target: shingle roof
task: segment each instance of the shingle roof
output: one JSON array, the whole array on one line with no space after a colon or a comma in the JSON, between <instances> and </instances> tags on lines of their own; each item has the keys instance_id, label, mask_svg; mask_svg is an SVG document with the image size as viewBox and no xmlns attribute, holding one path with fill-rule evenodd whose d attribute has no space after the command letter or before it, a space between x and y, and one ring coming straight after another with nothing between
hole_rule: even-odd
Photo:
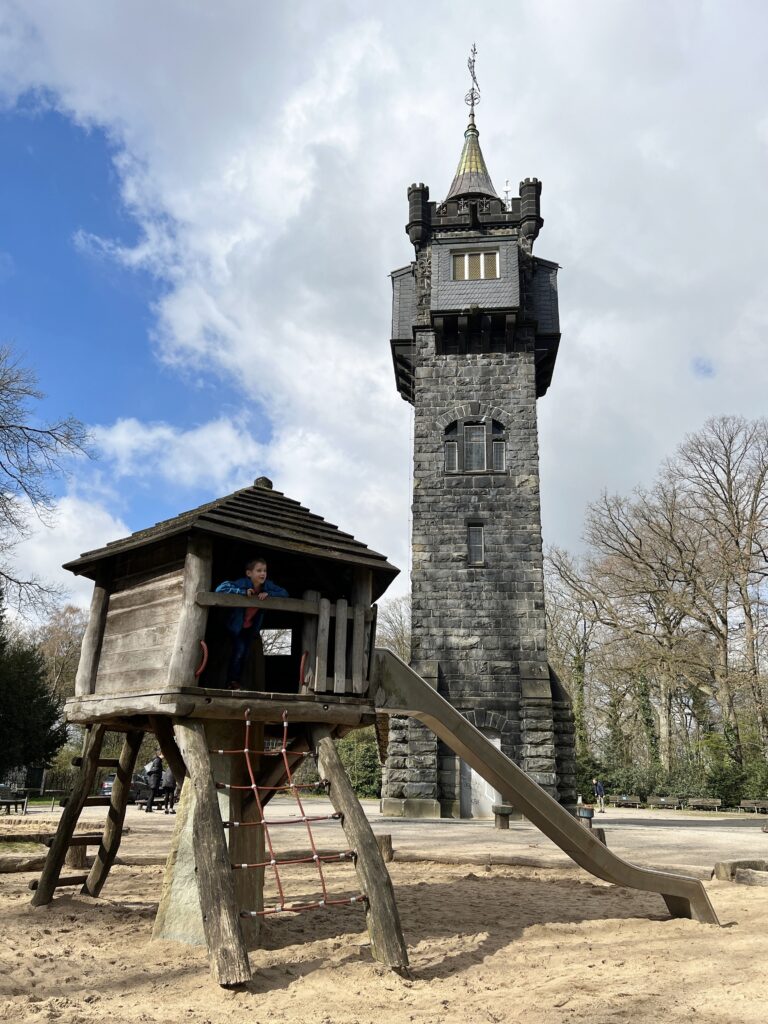
<instances>
[{"instance_id":1,"label":"shingle roof","mask_svg":"<svg viewBox=\"0 0 768 1024\"><path fill-rule=\"evenodd\" d=\"M446 200L466 195L483 195L499 199L489 175L479 143L479 133L472 114L467 128L465 132L465 140L458 167Z\"/></svg>"},{"instance_id":2,"label":"shingle roof","mask_svg":"<svg viewBox=\"0 0 768 1024\"><path fill-rule=\"evenodd\" d=\"M273 549L335 560L376 570L390 581L400 571L382 555L282 493L260 483L243 489L96 549L82 554L79 558L65 564L65 568L77 574L90 575L96 563L127 551L146 546L180 533L192 530L224 538L229 537Z\"/></svg>"}]
</instances>

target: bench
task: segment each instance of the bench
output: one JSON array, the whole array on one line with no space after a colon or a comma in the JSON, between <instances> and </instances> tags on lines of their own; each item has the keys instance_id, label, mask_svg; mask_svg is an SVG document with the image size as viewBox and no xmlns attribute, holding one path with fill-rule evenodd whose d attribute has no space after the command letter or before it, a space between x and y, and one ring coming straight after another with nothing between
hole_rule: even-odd
<instances>
[{"instance_id":1,"label":"bench","mask_svg":"<svg viewBox=\"0 0 768 1024\"><path fill-rule=\"evenodd\" d=\"M755 813L764 813L768 812L768 800L742 800L739 806L739 810L752 811Z\"/></svg>"},{"instance_id":2,"label":"bench","mask_svg":"<svg viewBox=\"0 0 768 1024\"><path fill-rule=\"evenodd\" d=\"M722 800L719 798L689 798L687 801L687 809L713 810L717 811L722 805Z\"/></svg>"},{"instance_id":3,"label":"bench","mask_svg":"<svg viewBox=\"0 0 768 1024\"><path fill-rule=\"evenodd\" d=\"M6 814L11 815L11 807L13 807L15 815L18 811L21 806L21 813L26 816L28 801L28 793L24 791L13 791L8 787L0 787L0 807L5 809Z\"/></svg>"},{"instance_id":4,"label":"bench","mask_svg":"<svg viewBox=\"0 0 768 1024\"><path fill-rule=\"evenodd\" d=\"M633 794L616 795L605 798L616 807L631 807L640 808L642 802L639 795Z\"/></svg>"},{"instance_id":5,"label":"bench","mask_svg":"<svg viewBox=\"0 0 768 1024\"><path fill-rule=\"evenodd\" d=\"M678 796L649 796L646 802L648 807L656 807L660 808L669 807L675 809L683 807L682 798Z\"/></svg>"}]
</instances>

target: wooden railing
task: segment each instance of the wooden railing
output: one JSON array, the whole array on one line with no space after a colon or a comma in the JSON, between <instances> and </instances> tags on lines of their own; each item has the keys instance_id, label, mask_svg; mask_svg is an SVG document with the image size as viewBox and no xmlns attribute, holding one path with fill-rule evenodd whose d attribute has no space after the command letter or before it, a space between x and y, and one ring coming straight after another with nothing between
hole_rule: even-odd
<instances>
[{"instance_id":1,"label":"wooden railing","mask_svg":"<svg viewBox=\"0 0 768 1024\"><path fill-rule=\"evenodd\" d=\"M372 652L375 640L376 606L362 603L350 604L346 599L340 599L334 604L315 591L307 591L301 599L270 597L262 605L253 598L241 595L199 591L196 596L196 603L201 606L231 608L260 606L260 610L288 612L302 617L301 645L303 672L302 692L326 693L339 695L362 696L367 692ZM329 664L329 651L333 647L333 665Z\"/></svg>"}]
</instances>

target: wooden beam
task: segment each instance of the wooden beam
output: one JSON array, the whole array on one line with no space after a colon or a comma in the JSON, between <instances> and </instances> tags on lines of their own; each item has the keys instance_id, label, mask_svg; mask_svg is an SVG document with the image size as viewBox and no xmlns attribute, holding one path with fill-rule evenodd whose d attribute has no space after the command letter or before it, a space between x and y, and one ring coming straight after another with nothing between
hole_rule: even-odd
<instances>
[{"instance_id":1,"label":"wooden beam","mask_svg":"<svg viewBox=\"0 0 768 1024\"><path fill-rule=\"evenodd\" d=\"M347 609L348 605L345 599L341 598L336 602L337 613L335 625L334 664L334 684L333 689L335 694L340 695L345 694L346 669L347 623Z\"/></svg>"},{"instance_id":2,"label":"wooden beam","mask_svg":"<svg viewBox=\"0 0 768 1024\"><path fill-rule=\"evenodd\" d=\"M117 855L120 846L125 815L128 803L133 773L138 755L144 736L142 731L125 734L119 759L119 763L111 794L110 803L102 840L82 890L82 894L97 897L101 891Z\"/></svg>"},{"instance_id":3,"label":"wooden beam","mask_svg":"<svg viewBox=\"0 0 768 1024\"><path fill-rule=\"evenodd\" d=\"M53 889L70 886L78 886L83 884L88 877L85 875L75 875L73 876L65 876L59 877L55 883ZM42 884L42 880L34 879L29 882L29 889L36 893L32 900L33 905L39 905L36 901ZM44 902L51 902L49 900Z\"/></svg>"},{"instance_id":4,"label":"wooden beam","mask_svg":"<svg viewBox=\"0 0 768 1024\"><path fill-rule=\"evenodd\" d=\"M367 652L370 647L371 624L366 627L366 613L369 617L369 624L373 613L371 606L372 594L372 573L368 570L357 569L354 574L352 595L354 607L352 655L352 670L353 694L362 695L367 689Z\"/></svg>"},{"instance_id":5,"label":"wooden beam","mask_svg":"<svg viewBox=\"0 0 768 1024\"><path fill-rule=\"evenodd\" d=\"M77 777L71 797L62 813L54 840L49 850L38 885L31 901L35 907L50 903L59 880L61 871L70 842L87 797L94 783L105 731L105 727L100 724L88 728L84 741L83 759L84 763Z\"/></svg>"},{"instance_id":6,"label":"wooden beam","mask_svg":"<svg viewBox=\"0 0 768 1024\"><path fill-rule=\"evenodd\" d=\"M342 814L342 824L350 846L356 853L355 865L361 890L367 898L367 921L373 956L379 961L396 970L406 970L409 961L391 881L374 834L343 767L327 726L314 726L311 731L313 745L316 751L319 775L330 784L329 797L334 809Z\"/></svg>"},{"instance_id":7,"label":"wooden beam","mask_svg":"<svg viewBox=\"0 0 768 1024\"><path fill-rule=\"evenodd\" d=\"M186 773L186 766L176 743L171 719L163 715L151 715L149 721L163 755L171 770L178 786L182 786Z\"/></svg>"},{"instance_id":8,"label":"wooden beam","mask_svg":"<svg viewBox=\"0 0 768 1024\"><path fill-rule=\"evenodd\" d=\"M67 721L79 723L108 722L110 731L130 731L137 727L137 716L176 717L210 719L241 719L246 709L250 708L252 721L280 722L283 708L289 707L292 720L308 722L319 721L343 725L356 725L362 717L375 714L375 706L367 700L350 695L338 696L330 693L308 694L272 694L208 690L200 688L194 696L188 693L151 693L69 702L66 711Z\"/></svg>"},{"instance_id":9,"label":"wooden beam","mask_svg":"<svg viewBox=\"0 0 768 1024\"><path fill-rule=\"evenodd\" d=\"M119 758L100 758L98 761L98 767L101 768L107 767L117 769L119 765ZM71 759L71 763L73 767L81 767L83 762L82 757L76 756Z\"/></svg>"},{"instance_id":10,"label":"wooden beam","mask_svg":"<svg viewBox=\"0 0 768 1024\"><path fill-rule=\"evenodd\" d=\"M330 623L330 603L328 599L322 598L319 603L319 610L314 678L315 676L314 688L316 693L324 693L327 689L327 676L328 646Z\"/></svg>"},{"instance_id":11,"label":"wooden beam","mask_svg":"<svg viewBox=\"0 0 768 1024\"><path fill-rule=\"evenodd\" d=\"M102 834L76 834L71 837L69 841L69 847L81 846L85 847L99 845L102 840ZM55 839L55 835L46 837L42 841L45 846L50 848ZM32 841L38 841L37 837L29 840Z\"/></svg>"},{"instance_id":12,"label":"wooden beam","mask_svg":"<svg viewBox=\"0 0 768 1024\"><path fill-rule=\"evenodd\" d=\"M197 593L201 590L209 589L211 585L212 563L212 545L210 539L193 535L189 538L184 570L182 609L168 669L166 689L174 689L178 686L192 683L201 657L200 641L204 639L208 613L207 607L200 606L196 601Z\"/></svg>"},{"instance_id":13,"label":"wooden beam","mask_svg":"<svg viewBox=\"0 0 768 1024\"><path fill-rule=\"evenodd\" d=\"M303 615L316 616L320 615L320 594L315 591L308 591L301 599L270 597L263 602L259 602L260 610L269 611L269 610L293 612ZM220 607L231 608L250 607L254 605L254 598L236 594L218 593L205 590L201 590L196 595L196 602L202 607ZM335 604L330 606L330 617L335 617L337 613ZM353 618L353 608L347 607L345 614L349 618ZM367 619L371 618L371 612L368 608ZM316 598L308 596L316 593Z\"/></svg>"},{"instance_id":14,"label":"wooden beam","mask_svg":"<svg viewBox=\"0 0 768 1024\"><path fill-rule=\"evenodd\" d=\"M75 682L75 694L79 696L95 692L95 686L109 600L109 589L106 579L97 579L94 585L88 622L83 638Z\"/></svg>"},{"instance_id":15,"label":"wooden beam","mask_svg":"<svg viewBox=\"0 0 768 1024\"><path fill-rule=\"evenodd\" d=\"M220 814L216 790L213 781L205 731L201 723L175 721L174 726L175 737L187 768L189 784L194 788L195 804L193 828L195 840L195 859L198 889L211 968L214 979L224 987L238 986L250 980L251 974L247 951L240 927L230 860Z\"/></svg>"},{"instance_id":16,"label":"wooden beam","mask_svg":"<svg viewBox=\"0 0 768 1024\"><path fill-rule=\"evenodd\" d=\"M305 614L303 619L301 638L302 657L306 651L305 666L305 679L302 683L299 693L304 693L314 689L314 675L316 664L316 654L318 623L317 618L309 614ZM303 594L303 600L309 604L317 605L319 611L320 592L309 590Z\"/></svg>"}]
</instances>

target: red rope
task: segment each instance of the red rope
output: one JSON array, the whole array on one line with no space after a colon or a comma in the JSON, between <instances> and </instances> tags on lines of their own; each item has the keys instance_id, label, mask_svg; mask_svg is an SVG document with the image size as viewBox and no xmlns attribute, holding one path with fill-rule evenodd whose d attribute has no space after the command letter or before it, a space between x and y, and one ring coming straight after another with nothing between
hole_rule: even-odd
<instances>
[{"instance_id":1,"label":"red rope","mask_svg":"<svg viewBox=\"0 0 768 1024\"><path fill-rule=\"evenodd\" d=\"M288 713L284 710L282 716L283 728L282 743L278 749L260 750L250 748L251 713L245 711L245 734L243 748L230 750L216 749L210 752L222 755L243 755L250 781L247 785L216 783L217 788L237 791L252 790L261 820L250 822L223 822L224 828L249 827L263 828L270 859L255 863L231 864L233 869L272 868L279 900L276 906L258 911L240 911L240 917L251 917L365 902L366 898L363 894L330 900L322 866L324 862L355 861L355 851L347 851L336 854L319 854L311 827L311 822L342 819L340 811L324 815L307 815L299 791L327 788L327 782L296 784L293 779L290 757L304 758L305 752L288 750ZM299 864L315 864L322 895L322 899L293 903L287 903L279 868ZM305 824L311 852L311 856L280 860L276 854L270 829L276 826ZM281 786L258 786L250 755L282 756L287 783ZM299 812L297 816L266 822L261 792L292 792Z\"/></svg>"}]
</instances>

